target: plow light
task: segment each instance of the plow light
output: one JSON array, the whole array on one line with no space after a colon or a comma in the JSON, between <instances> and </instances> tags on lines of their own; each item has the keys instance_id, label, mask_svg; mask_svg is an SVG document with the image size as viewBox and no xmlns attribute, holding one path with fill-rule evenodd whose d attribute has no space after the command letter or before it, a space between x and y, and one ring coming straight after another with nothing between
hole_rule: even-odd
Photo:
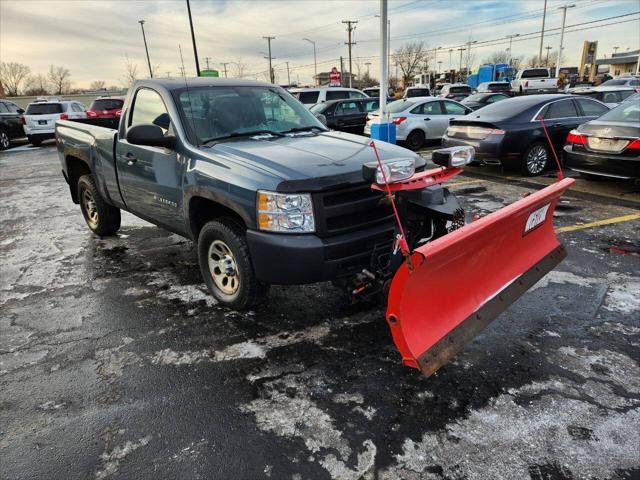
<instances>
[{"instance_id":1,"label":"plow light","mask_svg":"<svg viewBox=\"0 0 640 480\"><path fill-rule=\"evenodd\" d=\"M415 172L415 160L412 158L398 158L382 164L383 172L376 162L368 163L363 165L363 178L371 183L384 184L386 179L386 183L393 183L402 181L412 177Z\"/></svg>"},{"instance_id":2,"label":"plow light","mask_svg":"<svg viewBox=\"0 0 640 480\"><path fill-rule=\"evenodd\" d=\"M474 158L475 152L474 148L470 146L457 146L437 150L432 153L432 161L438 165L449 168L456 167L462 167L472 162Z\"/></svg>"}]
</instances>

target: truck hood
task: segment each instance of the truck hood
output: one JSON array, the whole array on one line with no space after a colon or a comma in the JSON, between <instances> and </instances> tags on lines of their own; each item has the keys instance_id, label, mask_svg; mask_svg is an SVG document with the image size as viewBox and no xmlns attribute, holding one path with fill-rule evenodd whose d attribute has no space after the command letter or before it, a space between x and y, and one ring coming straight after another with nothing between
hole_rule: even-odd
<instances>
[{"instance_id":1,"label":"truck hood","mask_svg":"<svg viewBox=\"0 0 640 480\"><path fill-rule=\"evenodd\" d=\"M330 131L317 134L298 134L281 138L253 137L243 138L219 143L210 148L204 147L200 150L214 160L224 157L269 173L282 180L278 187L278 191L312 191L335 187L342 184L362 183L362 164L377 161L368 138L341 132ZM377 142L376 145L382 161L400 158L414 158L418 167L422 167L425 163L422 157L404 148L383 142Z\"/></svg>"}]
</instances>

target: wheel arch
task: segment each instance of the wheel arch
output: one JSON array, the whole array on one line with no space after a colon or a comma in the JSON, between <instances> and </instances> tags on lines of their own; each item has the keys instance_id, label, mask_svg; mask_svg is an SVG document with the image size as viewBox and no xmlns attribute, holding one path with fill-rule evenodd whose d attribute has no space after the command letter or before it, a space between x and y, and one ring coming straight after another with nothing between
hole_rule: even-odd
<instances>
[{"instance_id":1,"label":"wheel arch","mask_svg":"<svg viewBox=\"0 0 640 480\"><path fill-rule=\"evenodd\" d=\"M79 202L77 187L78 181L82 175L92 174L92 171L89 165L85 160L75 156L67 155L65 158L67 179L69 186L72 199L74 203L78 204Z\"/></svg>"},{"instance_id":2,"label":"wheel arch","mask_svg":"<svg viewBox=\"0 0 640 480\"><path fill-rule=\"evenodd\" d=\"M192 239L197 240L201 230L206 223L212 220L225 217L235 219L244 230L253 223L247 214L241 209L232 203L216 197L213 193L205 190L198 189L190 194L188 199L185 203L186 215L188 222L188 228L191 235Z\"/></svg>"}]
</instances>

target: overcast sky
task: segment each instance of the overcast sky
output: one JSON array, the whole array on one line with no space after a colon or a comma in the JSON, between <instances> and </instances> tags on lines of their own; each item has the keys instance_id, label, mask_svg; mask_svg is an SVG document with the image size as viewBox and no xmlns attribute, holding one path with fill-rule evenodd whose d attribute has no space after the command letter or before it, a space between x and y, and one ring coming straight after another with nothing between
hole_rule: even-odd
<instances>
[{"instance_id":1,"label":"overcast sky","mask_svg":"<svg viewBox=\"0 0 640 480\"><path fill-rule=\"evenodd\" d=\"M92 80L104 80L109 85L121 85L126 55L137 65L140 76L148 75L139 19L144 19L151 61L163 76L180 74L179 44L182 48L187 75L193 75L195 71L185 0L85 0L63 1L0 0L0 60L29 64L33 73L45 73L50 64L62 65L70 69L74 87L87 87ZM240 62L246 65L245 74L265 78L267 63L261 52L267 52L267 42L260 37L268 35L277 37L271 42L278 82L287 83L286 61L290 63L291 81L310 82L313 74L313 50L311 44L302 40L305 36L317 42L318 71L326 71L338 64L340 55L347 57L346 30L341 20L358 20L353 51L363 74L369 61L372 76L379 77L379 2L375 0L222 1L192 0L191 5L201 68L205 67L204 57L210 57L211 68L222 69L221 62ZM507 48L506 35L534 33L540 30L544 0L464 0L389 0L389 13L393 50L407 42L421 40L431 48L443 47L437 54L444 70L449 67L449 49L454 48L452 62L455 69L459 60L457 48L470 39L479 42L474 49L476 66L491 52ZM620 51L640 49L640 21L638 15L620 16L640 10L640 0L572 0L577 6L568 11L567 26L618 16L609 20L568 28L565 37L566 66L578 65L583 40L599 41L598 57L610 56L616 46ZM515 55L531 56L538 53L540 39L527 37L523 42L516 38L512 47ZM548 0L546 29L556 29L562 21L559 6L568 3L562 0ZM559 42L557 29L546 34L544 44L557 49ZM235 66L227 65L230 73Z\"/></svg>"}]
</instances>

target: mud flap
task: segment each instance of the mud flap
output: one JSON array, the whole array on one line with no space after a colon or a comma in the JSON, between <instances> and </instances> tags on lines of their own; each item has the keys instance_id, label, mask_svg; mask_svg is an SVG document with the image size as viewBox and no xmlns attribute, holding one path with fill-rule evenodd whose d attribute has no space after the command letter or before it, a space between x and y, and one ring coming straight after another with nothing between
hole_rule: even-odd
<instances>
[{"instance_id":1,"label":"mud flap","mask_svg":"<svg viewBox=\"0 0 640 480\"><path fill-rule=\"evenodd\" d=\"M557 239L553 227L553 213L559 197L573 184L574 179L563 179L514 203L416 249L412 254L412 270L404 263L395 274L390 288L386 318L405 365L420 369L428 377L446 363L494 319L564 258L567 252Z\"/></svg>"}]
</instances>

